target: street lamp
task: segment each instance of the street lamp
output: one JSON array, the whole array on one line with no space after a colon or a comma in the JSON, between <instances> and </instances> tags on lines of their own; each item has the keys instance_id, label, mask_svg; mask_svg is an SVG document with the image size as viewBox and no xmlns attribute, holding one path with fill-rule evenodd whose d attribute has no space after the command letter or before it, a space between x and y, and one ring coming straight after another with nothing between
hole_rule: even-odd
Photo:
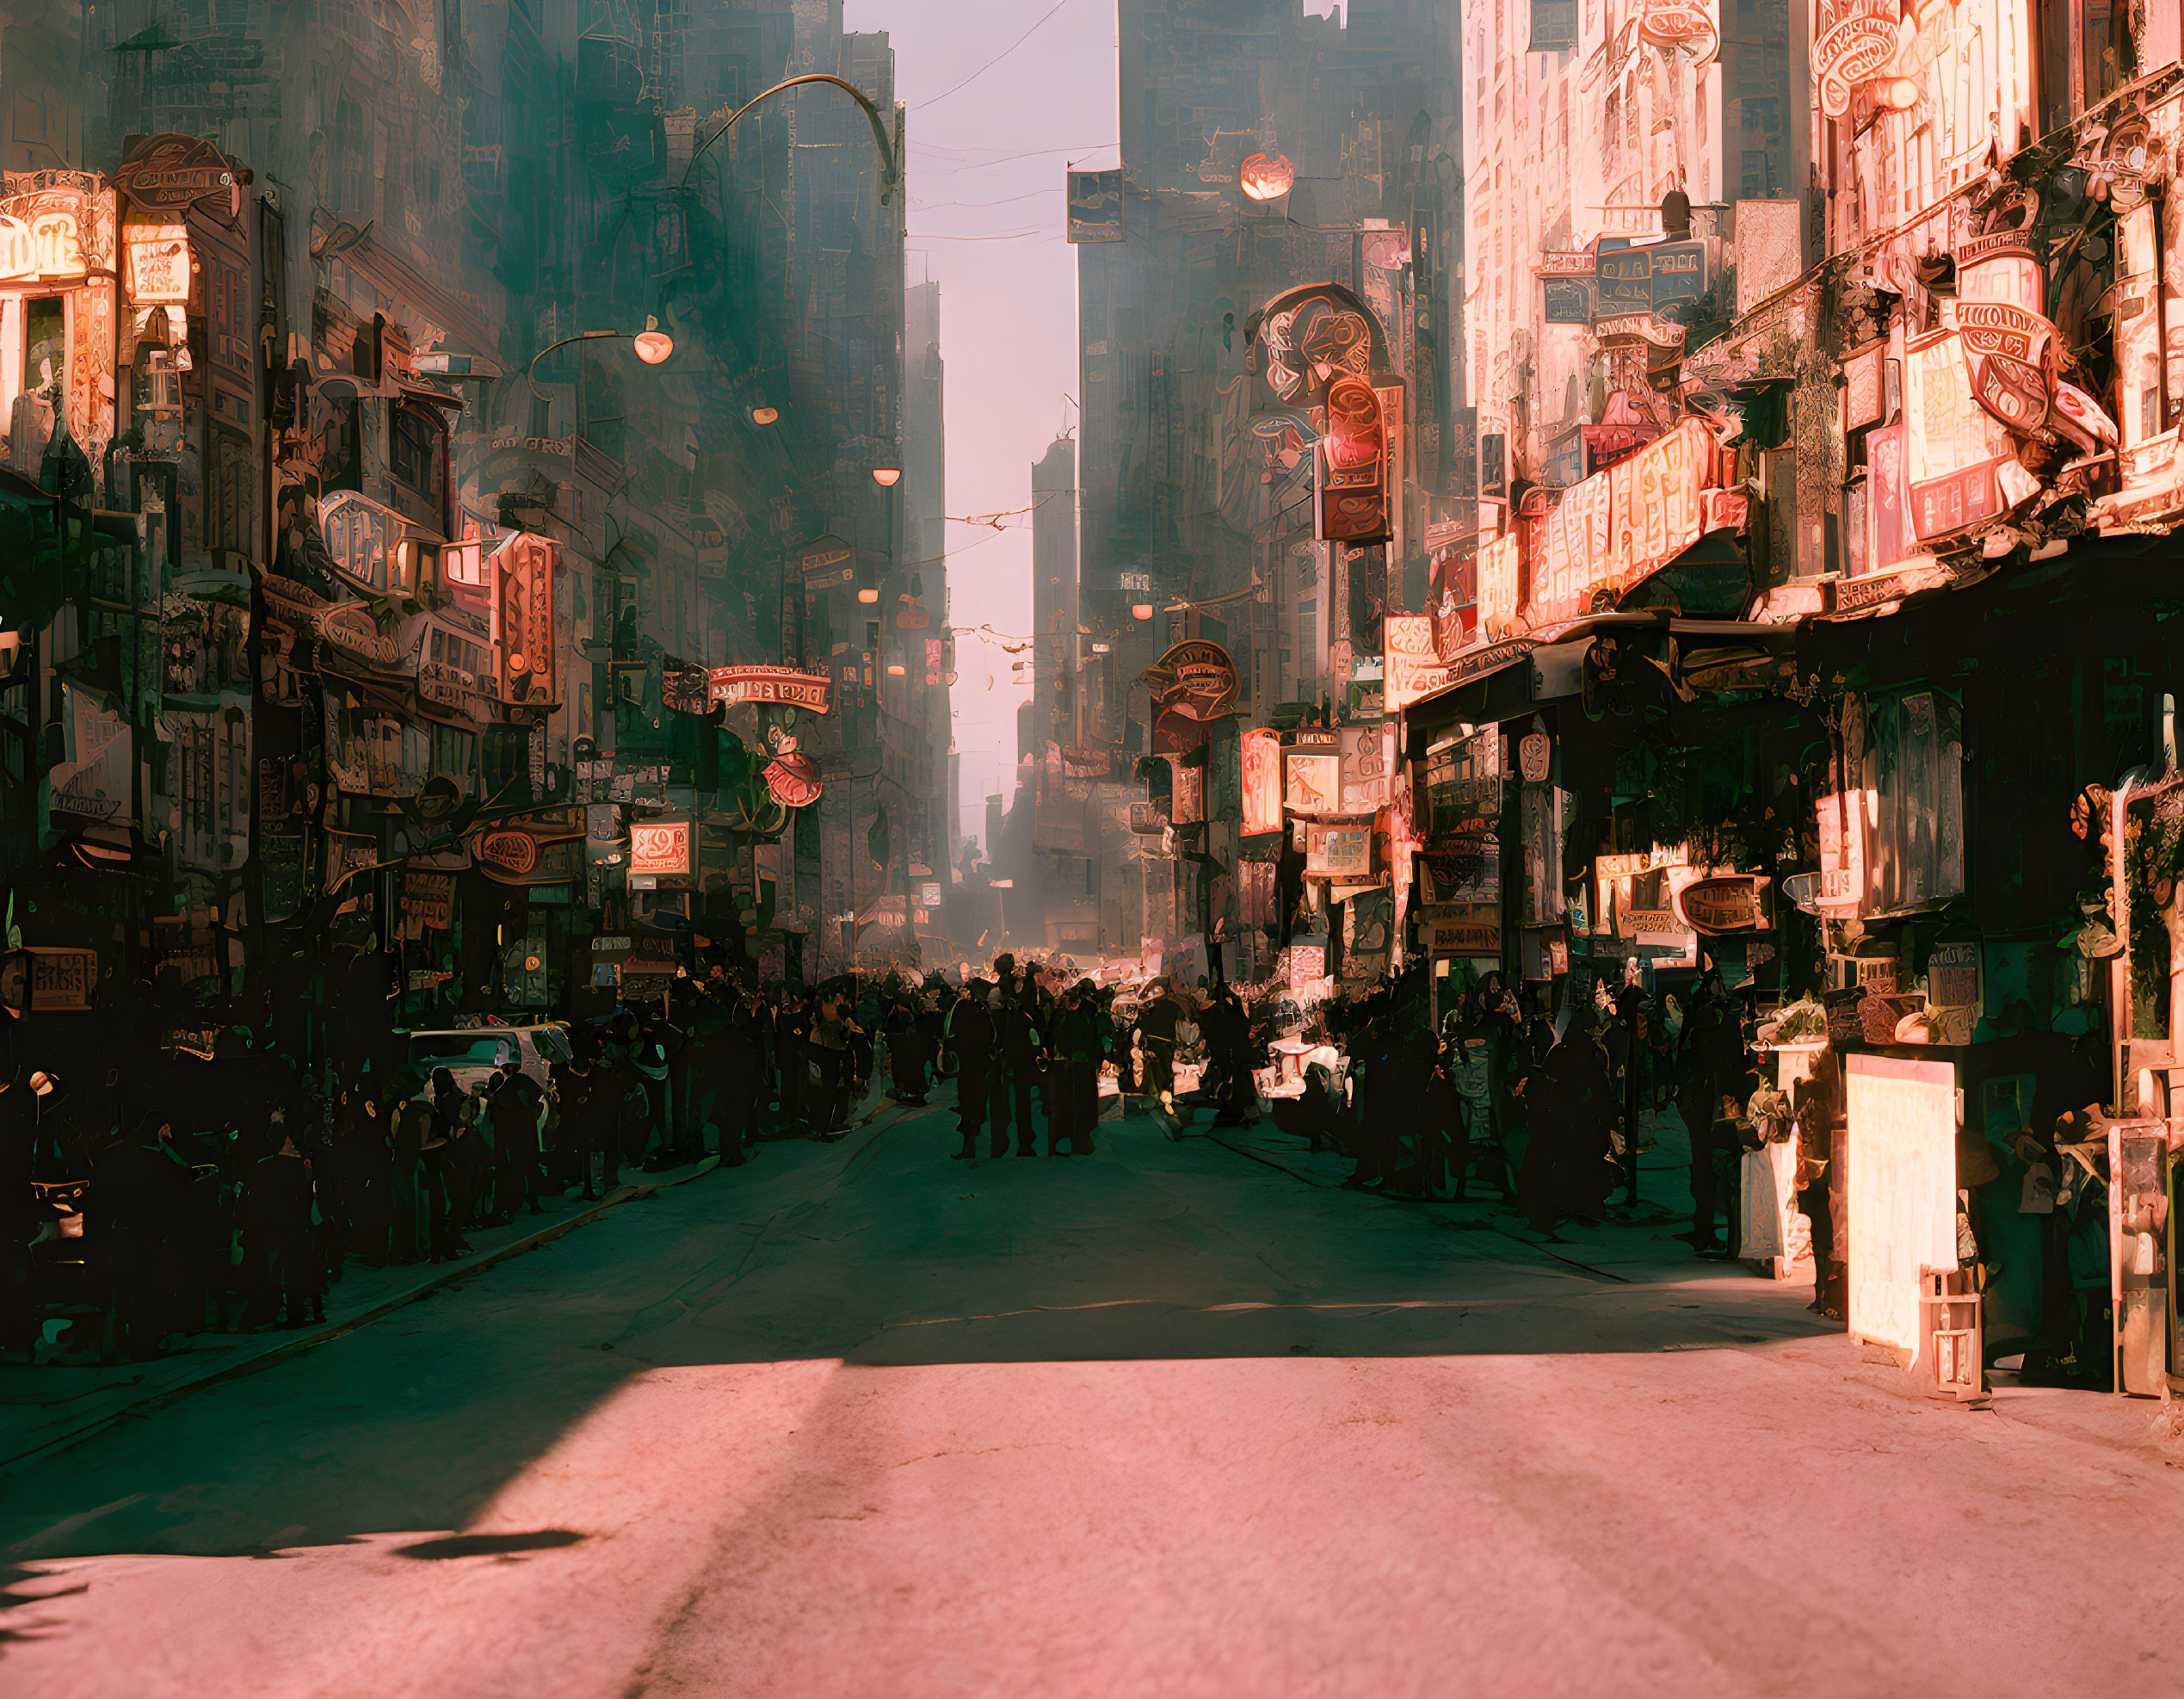
<instances>
[{"instance_id":1,"label":"street lamp","mask_svg":"<svg viewBox=\"0 0 2184 1699\"><path fill-rule=\"evenodd\" d=\"M899 480L903 473L899 467L883 466L872 468L871 475L877 485L883 488L892 488Z\"/></svg>"},{"instance_id":2,"label":"street lamp","mask_svg":"<svg viewBox=\"0 0 2184 1699\"><path fill-rule=\"evenodd\" d=\"M526 374L534 398L552 401L540 392L535 380L535 367L546 355L564 346L583 340L630 340L640 361L656 367L671 357L675 346L669 334L659 330L657 317L648 316L645 331L635 333L605 331L585 331L559 339L540 350L531 361Z\"/></svg>"},{"instance_id":3,"label":"street lamp","mask_svg":"<svg viewBox=\"0 0 2184 1699\"><path fill-rule=\"evenodd\" d=\"M889 204L893 189L900 183L900 165L894 149L890 145L878 108L861 90L839 77L821 73L811 73L792 77L755 96L694 148L680 186L686 186L699 158L750 110L774 95L806 83L830 83L846 91L866 114L880 155L885 174L879 196L880 205Z\"/></svg>"},{"instance_id":4,"label":"street lamp","mask_svg":"<svg viewBox=\"0 0 2184 1699\"><path fill-rule=\"evenodd\" d=\"M780 416L778 409L768 405L757 405L750 409L750 417L753 423L761 426L769 425L776 422Z\"/></svg>"}]
</instances>

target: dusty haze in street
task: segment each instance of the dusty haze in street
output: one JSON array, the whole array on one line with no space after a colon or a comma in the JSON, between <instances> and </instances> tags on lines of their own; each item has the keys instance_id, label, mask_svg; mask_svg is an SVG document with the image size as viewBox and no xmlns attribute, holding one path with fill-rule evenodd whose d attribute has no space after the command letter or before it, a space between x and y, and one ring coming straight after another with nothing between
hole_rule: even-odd
<instances>
[{"instance_id":1,"label":"dusty haze in street","mask_svg":"<svg viewBox=\"0 0 2184 1699\"><path fill-rule=\"evenodd\" d=\"M2184 5L2166 0L725 0L0 7L0 1689L63 1699L646 1699L650 1696L2173 1694L2184 1445L2175 1211L2184 1094Z\"/></svg>"}]
</instances>

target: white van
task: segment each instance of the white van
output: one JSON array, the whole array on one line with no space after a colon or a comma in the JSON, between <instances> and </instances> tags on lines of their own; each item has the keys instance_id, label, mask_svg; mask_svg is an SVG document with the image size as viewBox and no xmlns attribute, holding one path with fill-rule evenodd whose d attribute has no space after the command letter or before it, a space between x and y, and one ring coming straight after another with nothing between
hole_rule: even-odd
<instances>
[{"instance_id":1,"label":"white van","mask_svg":"<svg viewBox=\"0 0 2184 1699\"><path fill-rule=\"evenodd\" d=\"M571 1052L566 1028L557 1022L521 1026L497 1026L411 1032L408 1036L408 1062L428 1078L434 1069L447 1067L460 1088L466 1094L511 1060L546 1092L549 1084L549 1065L571 1059Z\"/></svg>"}]
</instances>

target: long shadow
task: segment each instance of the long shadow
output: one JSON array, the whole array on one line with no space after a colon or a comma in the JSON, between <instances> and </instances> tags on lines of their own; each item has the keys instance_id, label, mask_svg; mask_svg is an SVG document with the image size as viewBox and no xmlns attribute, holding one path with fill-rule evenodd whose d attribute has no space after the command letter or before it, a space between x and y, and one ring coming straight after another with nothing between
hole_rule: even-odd
<instances>
[{"instance_id":1,"label":"long shadow","mask_svg":"<svg viewBox=\"0 0 2184 1699\"><path fill-rule=\"evenodd\" d=\"M1659 1226L1625 1229L1601 1240L1621 1258L1604 1272L1528 1245L1487 1212L1415 1208L1307 1185L1202 1140L1169 1144L1147 1122L1105 1123L1097 1157L952 1162L953 1119L937 1109L880 1119L843 1146L772 1146L754 1165L622 1207L598 1223L252 1379L210 1388L0 1480L0 1558L17 1561L105 1553L262 1554L397 1530L464 1530L493 1496L636 1377L655 1370L818 1360L873 1368L1096 1361L1624 1353L1759 1345L1833 1330L1802 1308L1808 1294L1699 1264ZM499 1538L515 1553L584 1537L569 1529L512 1535L454 1535L408 1548L411 1558L475 1556Z\"/></svg>"}]
</instances>

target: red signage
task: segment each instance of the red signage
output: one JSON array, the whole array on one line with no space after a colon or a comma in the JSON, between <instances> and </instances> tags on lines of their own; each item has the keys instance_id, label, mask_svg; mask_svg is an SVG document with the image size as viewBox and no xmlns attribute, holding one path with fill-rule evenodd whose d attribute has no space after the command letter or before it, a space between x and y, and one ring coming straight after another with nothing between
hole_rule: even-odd
<instances>
[{"instance_id":1,"label":"red signage","mask_svg":"<svg viewBox=\"0 0 2184 1699\"><path fill-rule=\"evenodd\" d=\"M713 667L709 674L709 696L713 703L793 706L823 714L828 712L829 678L823 675L808 675L787 667L763 665Z\"/></svg>"},{"instance_id":2,"label":"red signage","mask_svg":"<svg viewBox=\"0 0 2184 1699\"><path fill-rule=\"evenodd\" d=\"M498 632L503 699L509 701L555 701L552 578L556 545L549 540L521 532L503 545L492 558L498 569Z\"/></svg>"},{"instance_id":3,"label":"red signage","mask_svg":"<svg viewBox=\"0 0 2184 1699\"><path fill-rule=\"evenodd\" d=\"M1318 448L1317 500L1319 539L1360 545L1386 541L1391 534L1385 481L1385 443L1381 400L1371 383L1353 373L1341 372L1333 376L1326 392L1327 431Z\"/></svg>"},{"instance_id":4,"label":"red signage","mask_svg":"<svg viewBox=\"0 0 2184 1699\"><path fill-rule=\"evenodd\" d=\"M476 841L472 852L476 860L486 867L512 875L528 874L538 864L540 843L531 834L520 831L503 830L484 832Z\"/></svg>"},{"instance_id":5,"label":"red signage","mask_svg":"<svg viewBox=\"0 0 2184 1699\"><path fill-rule=\"evenodd\" d=\"M1172 646L1142 677L1151 689L1153 702L1188 720L1207 722L1225 714L1238 692L1235 669L1225 648L1209 639L1194 639Z\"/></svg>"}]
</instances>

